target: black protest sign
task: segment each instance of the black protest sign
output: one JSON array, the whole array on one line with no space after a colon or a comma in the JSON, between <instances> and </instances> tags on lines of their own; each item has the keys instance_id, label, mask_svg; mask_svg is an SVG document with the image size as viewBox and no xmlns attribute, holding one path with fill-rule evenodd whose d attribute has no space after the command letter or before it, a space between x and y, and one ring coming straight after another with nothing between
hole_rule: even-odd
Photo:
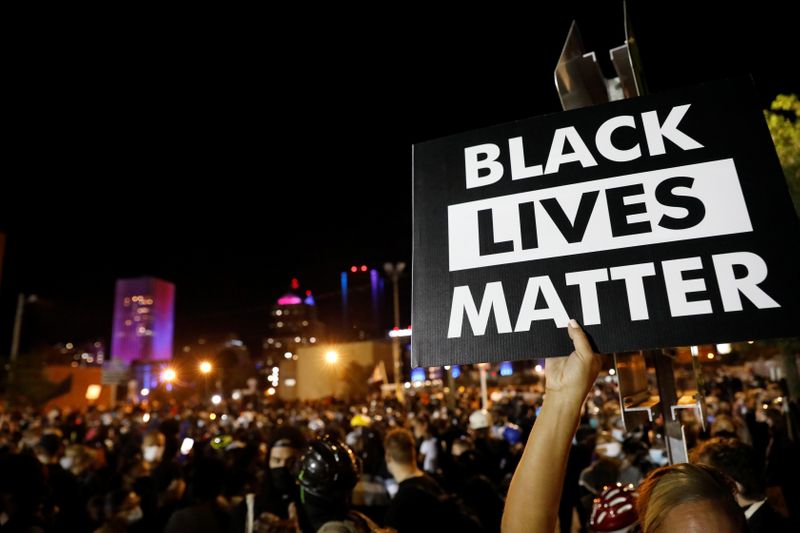
<instances>
[{"instance_id":1,"label":"black protest sign","mask_svg":"<svg viewBox=\"0 0 800 533\"><path fill-rule=\"evenodd\" d=\"M772 142L749 79L726 81L515 122L414 145L414 236L412 326L412 363L414 367L568 355L572 348L565 329L569 318L578 319L602 353L798 335L800 326L800 269L793 258L800 239L798 224Z\"/></svg>"}]
</instances>

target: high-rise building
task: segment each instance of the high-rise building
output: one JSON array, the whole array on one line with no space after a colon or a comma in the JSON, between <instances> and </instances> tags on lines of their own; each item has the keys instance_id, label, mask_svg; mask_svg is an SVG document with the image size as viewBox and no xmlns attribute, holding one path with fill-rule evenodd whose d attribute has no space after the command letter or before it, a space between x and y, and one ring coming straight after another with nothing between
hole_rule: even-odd
<instances>
[{"instance_id":1,"label":"high-rise building","mask_svg":"<svg viewBox=\"0 0 800 533\"><path fill-rule=\"evenodd\" d=\"M337 337L343 341L351 341L381 338L385 336L386 330L390 328L391 310L387 313L387 302L384 296L385 286L384 279L376 268L369 268L365 265L354 265L340 274L341 296L340 326Z\"/></svg>"},{"instance_id":2,"label":"high-rise building","mask_svg":"<svg viewBox=\"0 0 800 533\"><path fill-rule=\"evenodd\" d=\"M172 360L173 350L174 310L175 286L171 283L152 277L117 279L113 323L111 358L129 364L135 362L146 363Z\"/></svg>"},{"instance_id":3,"label":"high-rise building","mask_svg":"<svg viewBox=\"0 0 800 533\"><path fill-rule=\"evenodd\" d=\"M276 364L285 359L292 359L300 346L317 344L324 333L323 324L318 320L316 303L310 291L299 291L299 283L293 278L290 291L280 297L272 308L268 326L268 333L264 340L263 351L267 364Z\"/></svg>"}]
</instances>

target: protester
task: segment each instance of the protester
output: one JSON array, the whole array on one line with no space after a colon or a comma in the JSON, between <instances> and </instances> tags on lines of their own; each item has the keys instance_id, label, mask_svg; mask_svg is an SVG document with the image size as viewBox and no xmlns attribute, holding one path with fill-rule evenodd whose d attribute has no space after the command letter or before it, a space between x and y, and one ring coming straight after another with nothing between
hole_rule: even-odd
<instances>
[{"instance_id":1,"label":"protester","mask_svg":"<svg viewBox=\"0 0 800 533\"><path fill-rule=\"evenodd\" d=\"M579 423L581 407L596 379L600 369L600 358L593 351L585 334L575 321L571 320L567 329L576 349L567 357L550 358L545 362L546 389L544 402L510 486L502 519L503 531L511 533L536 531L549 532L555 530L561 492L570 445Z\"/></svg>"},{"instance_id":2,"label":"protester","mask_svg":"<svg viewBox=\"0 0 800 533\"><path fill-rule=\"evenodd\" d=\"M268 453L268 468L261 472L261 482L256 491L246 496L243 500L232 512L231 532L244 532L248 521L260 520L273 523L277 521L290 519L290 506L300 504L299 488L296 482L297 463L306 446L305 436L296 428L289 426L282 426L275 430L267 443Z\"/></svg>"},{"instance_id":3,"label":"protester","mask_svg":"<svg viewBox=\"0 0 800 533\"><path fill-rule=\"evenodd\" d=\"M643 533L681 533L689 531L740 532L744 533L748 531L745 515L734 498L735 487L730 479L714 468L702 464L683 463L658 468L651 473L639 488L639 498L637 504L637 509Z\"/></svg>"},{"instance_id":4,"label":"protester","mask_svg":"<svg viewBox=\"0 0 800 533\"><path fill-rule=\"evenodd\" d=\"M437 487L431 500L448 519L448 530L499 531L504 507L515 508L516 486L529 474L536 486L524 496L520 519L546 508L563 533L574 530L573 516L577 514L582 531L606 526L591 522L592 505L578 506L579 491L585 491L590 505L610 482L637 482L643 475L668 462L665 438L658 423L623 429L616 379L608 373L593 381L591 356L582 363L575 357L547 360L547 376L528 368L518 383L490 392L488 409L483 410L478 387L466 386L450 397L434 386L408 389L404 404L373 391L367 399L300 401L228 396L215 405L163 395L122 403L113 408L53 409L45 412L0 404L0 532L26 530L85 532L104 531L154 532L185 527L196 517L207 516L197 527L239 533L315 532L326 523L361 529L390 525L389 507L403 507L406 489L399 495L403 469L384 446L387 434L401 428L415 455L412 473L423 472ZM764 492L778 514L800 509L791 503L796 455L793 410L783 388L739 367L728 367L707 375L706 388L712 396L708 418L704 422L690 409L678 413L686 426L695 425L700 446L712 431L751 437L756 455L770 467ZM326 433L337 436L329 442L350 440L359 470L354 486L339 492L338 504L313 496L326 491L298 478L307 443ZM435 529L440 519L410 511L399 514L416 529ZM214 487L205 486L203 472L210 463L217 463ZM531 439L544 444L546 453L531 464ZM767 510L755 500L746 510L756 517ZM554 476L552 471L567 460L566 474ZM562 497L542 493L555 483ZM581 347L573 327L567 330ZM459 380L471 379L467 371ZM576 367L581 381L574 381Z\"/></svg>"},{"instance_id":5,"label":"protester","mask_svg":"<svg viewBox=\"0 0 800 533\"><path fill-rule=\"evenodd\" d=\"M439 450L439 445L438 440L433 433L432 427L427 417L421 416L415 418L412 423L413 432L416 440L416 445L419 452L419 458L421 468L428 474L435 474L438 468Z\"/></svg>"},{"instance_id":6,"label":"protester","mask_svg":"<svg viewBox=\"0 0 800 533\"><path fill-rule=\"evenodd\" d=\"M597 533L633 533L638 526L638 516L636 510L637 496L636 489L632 484L624 485L619 482L605 488L594 501L589 521L591 531Z\"/></svg>"},{"instance_id":7,"label":"protester","mask_svg":"<svg viewBox=\"0 0 800 533\"><path fill-rule=\"evenodd\" d=\"M575 320L570 320L567 330L575 349L569 356L548 359L545 366L546 380L546 391L544 403L510 487L503 516L503 530L507 532L554 531L557 522L558 508L570 444L580 419L581 408L599 373L600 359L594 352L586 335ZM745 516L733 497L733 489L725 476L705 465L679 464L653 470L639 489L638 513L643 533L682 531L746 531Z\"/></svg>"},{"instance_id":8,"label":"protester","mask_svg":"<svg viewBox=\"0 0 800 533\"><path fill-rule=\"evenodd\" d=\"M69 532L77 528L82 529L87 527L88 521L77 477L71 472L65 469L61 463L64 458L64 447L60 435L56 433L48 433L43 435L39 444L36 448L37 456L44 466L45 476L49 488L45 500L45 519L53 531Z\"/></svg>"},{"instance_id":9,"label":"protester","mask_svg":"<svg viewBox=\"0 0 800 533\"><path fill-rule=\"evenodd\" d=\"M378 526L370 519L364 515L351 509L351 493L357 482L361 472L361 467L353 451L342 441L327 435L312 442L300 461L300 467L298 476L302 505L301 512L305 514L314 531L321 533L359 533L377 530Z\"/></svg>"},{"instance_id":10,"label":"protester","mask_svg":"<svg viewBox=\"0 0 800 533\"><path fill-rule=\"evenodd\" d=\"M773 532L780 533L789 531L788 522L773 509L767 500L763 463L753 448L733 438L715 438L704 443L692 452L692 462L706 464L719 470L732 479L736 485L735 498L744 511L750 533Z\"/></svg>"},{"instance_id":11,"label":"protester","mask_svg":"<svg viewBox=\"0 0 800 533\"><path fill-rule=\"evenodd\" d=\"M190 474L189 485L191 489L188 495L192 505L176 511L170 517L165 529L165 533L177 533L189 531L196 533L225 533L228 529L229 516L227 511L219 504L218 499L222 492L223 486L220 481L225 475L224 464L220 460L213 458L207 458L195 463Z\"/></svg>"},{"instance_id":12,"label":"protester","mask_svg":"<svg viewBox=\"0 0 800 533\"><path fill-rule=\"evenodd\" d=\"M136 533L146 531L142 526L143 511L140 505L140 497L134 492L130 492L123 489L115 489L106 495L102 504L102 514L104 518L102 526L95 530L95 533Z\"/></svg>"},{"instance_id":13,"label":"protester","mask_svg":"<svg viewBox=\"0 0 800 533\"><path fill-rule=\"evenodd\" d=\"M457 502L449 498L440 485L417 466L415 442L412 433L403 429L395 429L389 432L385 440L386 458L387 467L399 485L398 491L391 503L386 516L386 524L401 533L426 532L437 532L451 529L461 531L476 531L480 529L477 521L468 516L459 506Z\"/></svg>"}]
</instances>

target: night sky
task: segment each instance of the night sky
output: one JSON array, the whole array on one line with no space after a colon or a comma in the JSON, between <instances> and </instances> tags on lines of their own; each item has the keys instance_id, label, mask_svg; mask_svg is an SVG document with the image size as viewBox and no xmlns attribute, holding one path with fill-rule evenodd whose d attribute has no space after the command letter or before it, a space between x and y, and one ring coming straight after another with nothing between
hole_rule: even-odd
<instances>
[{"instance_id":1,"label":"night sky","mask_svg":"<svg viewBox=\"0 0 800 533\"><path fill-rule=\"evenodd\" d=\"M324 300L337 301L338 273L354 263L378 266L386 261L411 260L411 144L431 138L560 110L552 74L571 20L577 17L587 50L596 50L602 62L624 39L621 2L594 2L592 7L563 7L521 12L510 9L438 15L421 10L398 13L338 13L338 19L307 20L308 13L275 13L258 31L230 26L169 29L122 38L110 28L98 39L77 32L68 39L46 44L35 39L19 43L5 78L4 121L4 186L0 204L0 229L9 236L0 284L0 355L8 353L16 293L38 294L24 329L26 345L110 337L114 280L118 277L154 275L176 283L176 342L201 334L235 332L252 341L263 334L269 307L295 277ZM724 3L724 10L697 11L695 3L668 2L657 12L631 8L650 92L751 73L765 107L778 92L798 92L796 20L776 9L753 13L753 5ZM410 291L404 291L404 313L408 314Z\"/></svg>"}]
</instances>

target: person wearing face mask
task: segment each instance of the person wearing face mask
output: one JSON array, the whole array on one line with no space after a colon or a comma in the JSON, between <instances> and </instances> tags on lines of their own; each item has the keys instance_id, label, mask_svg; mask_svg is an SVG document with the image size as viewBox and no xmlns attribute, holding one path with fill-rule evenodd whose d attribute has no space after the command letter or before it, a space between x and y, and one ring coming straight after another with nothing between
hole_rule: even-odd
<instances>
[{"instance_id":1,"label":"person wearing face mask","mask_svg":"<svg viewBox=\"0 0 800 533\"><path fill-rule=\"evenodd\" d=\"M611 486L617 483L637 485L643 478L641 471L637 466L633 465L627 455L623 453L623 444L619 441L609 432L601 432L597 437L595 448L596 461L582 472L579 478L579 486L584 490L584 494L581 498L581 516L588 516L594 499L599 496L605 486Z\"/></svg>"},{"instance_id":2,"label":"person wearing face mask","mask_svg":"<svg viewBox=\"0 0 800 533\"><path fill-rule=\"evenodd\" d=\"M81 504L81 496L78 481L75 475L63 467L61 463L64 452L63 442L59 434L49 433L42 436L41 440L35 450L38 459L44 465L48 488L45 504L45 513L53 531L70 531L77 524L83 525L87 522L88 518Z\"/></svg>"},{"instance_id":3,"label":"person wearing face mask","mask_svg":"<svg viewBox=\"0 0 800 533\"><path fill-rule=\"evenodd\" d=\"M356 441L356 446L351 448L360 460L362 465L362 474L356 486L352 492L352 503L354 508L368 516L372 519L378 521L382 520L390 501L390 496L386 485L387 478L391 479L391 475L387 471L385 465L385 452L381 435L377 430L370 427L363 427Z\"/></svg>"},{"instance_id":4,"label":"person wearing face mask","mask_svg":"<svg viewBox=\"0 0 800 533\"><path fill-rule=\"evenodd\" d=\"M292 504L299 505L299 489L296 482L296 474L297 462L306 444L303 434L292 426L282 426L273 432L267 444L267 467L259 492L247 494L244 500L232 510L231 525L229 531L239 533L257 530L259 522L273 524L290 519L290 508Z\"/></svg>"},{"instance_id":5,"label":"person wearing face mask","mask_svg":"<svg viewBox=\"0 0 800 533\"><path fill-rule=\"evenodd\" d=\"M585 486L596 495L602 490L602 486L619 482L624 485L631 484L637 485L643 478L640 468L635 465L632 456L636 450L633 440L629 441L628 452L626 454L624 443L620 441L613 435L603 431L598 435L595 447L595 453L599 462L604 461L610 463L614 466L607 469L611 471L616 471L615 475L616 479L610 480L604 478L593 480L592 472L592 466L582 472L580 480L581 485Z\"/></svg>"},{"instance_id":6,"label":"person wearing face mask","mask_svg":"<svg viewBox=\"0 0 800 533\"><path fill-rule=\"evenodd\" d=\"M65 470L70 472L79 479L92 467L92 458L89 452L85 446L78 444L74 444L67 447L64 452L64 456L58 462Z\"/></svg>"},{"instance_id":7,"label":"person wearing face mask","mask_svg":"<svg viewBox=\"0 0 800 533\"><path fill-rule=\"evenodd\" d=\"M141 506L144 513L143 524L149 529L162 530L171 514L183 497L186 487L180 468L165 453L166 438L160 431L152 430L144 435L141 447L141 454L142 460L139 466L139 474L133 484L133 489L141 497Z\"/></svg>"},{"instance_id":8,"label":"person wearing face mask","mask_svg":"<svg viewBox=\"0 0 800 533\"><path fill-rule=\"evenodd\" d=\"M141 449L144 463L148 471L151 471L162 461L165 449L165 442L166 440L163 434L157 431L151 431L144 436Z\"/></svg>"}]
</instances>

